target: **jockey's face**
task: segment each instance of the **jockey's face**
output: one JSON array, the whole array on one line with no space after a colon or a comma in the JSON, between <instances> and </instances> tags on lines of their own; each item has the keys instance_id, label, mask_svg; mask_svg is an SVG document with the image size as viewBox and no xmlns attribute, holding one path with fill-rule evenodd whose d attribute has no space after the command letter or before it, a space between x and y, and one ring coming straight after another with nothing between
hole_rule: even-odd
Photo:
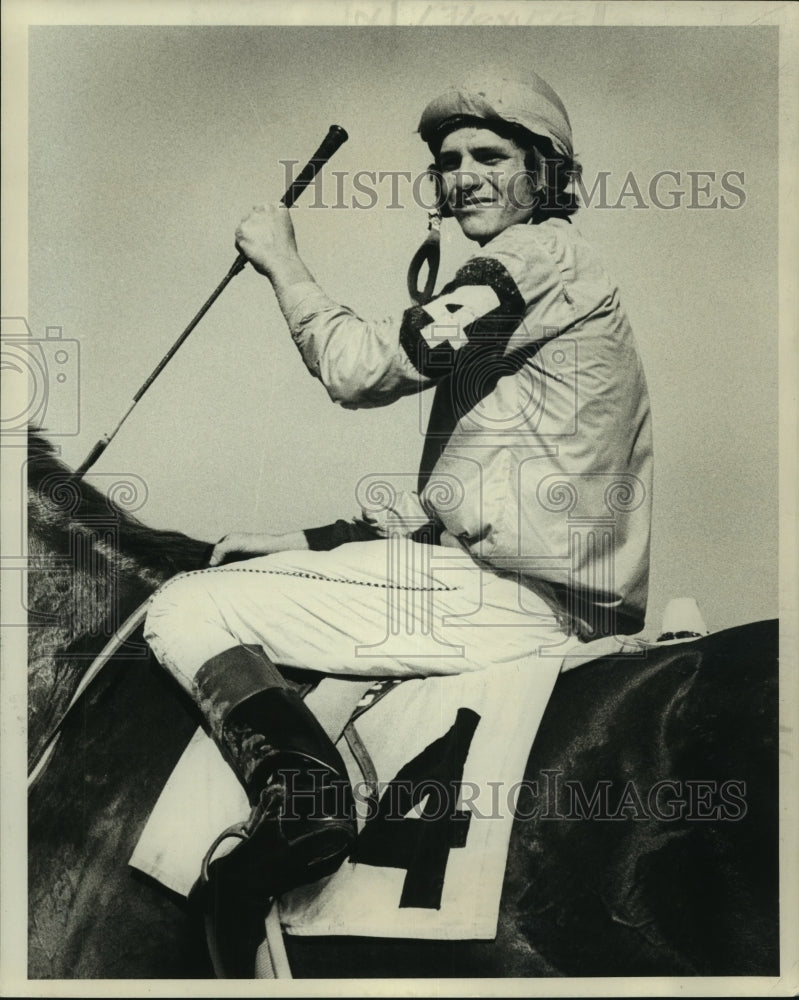
<instances>
[{"instance_id":1,"label":"jockey's face","mask_svg":"<svg viewBox=\"0 0 799 1000\"><path fill-rule=\"evenodd\" d=\"M450 132L443 140L437 162L442 177L447 204L467 237L483 246L510 225L527 222L532 215L533 205L532 189L525 165L525 152L517 143L487 128L465 127Z\"/></svg>"}]
</instances>

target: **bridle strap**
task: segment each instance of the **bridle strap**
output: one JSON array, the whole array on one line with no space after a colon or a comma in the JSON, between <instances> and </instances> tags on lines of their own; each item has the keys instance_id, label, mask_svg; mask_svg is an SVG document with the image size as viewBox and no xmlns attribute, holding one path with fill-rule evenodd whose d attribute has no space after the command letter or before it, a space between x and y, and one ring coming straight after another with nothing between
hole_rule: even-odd
<instances>
[{"instance_id":1,"label":"bridle strap","mask_svg":"<svg viewBox=\"0 0 799 1000\"><path fill-rule=\"evenodd\" d=\"M417 305L424 306L433 298L439 269L441 252L440 247L440 235L441 215L438 210L428 211L428 235L416 252L410 263L407 279L407 286L410 297ZM421 270L427 263L427 274L424 288L419 290L419 281Z\"/></svg>"}]
</instances>

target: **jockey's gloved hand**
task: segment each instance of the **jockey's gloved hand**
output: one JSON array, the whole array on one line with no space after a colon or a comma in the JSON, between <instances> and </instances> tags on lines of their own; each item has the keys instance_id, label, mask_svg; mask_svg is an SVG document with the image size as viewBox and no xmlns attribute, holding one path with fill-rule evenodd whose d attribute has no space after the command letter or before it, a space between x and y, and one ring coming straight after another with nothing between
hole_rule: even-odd
<instances>
[{"instance_id":1,"label":"jockey's gloved hand","mask_svg":"<svg viewBox=\"0 0 799 1000\"><path fill-rule=\"evenodd\" d=\"M300 531L282 534L250 533L233 532L224 536L216 543L209 559L208 566L212 568L227 563L235 562L284 551L307 549L308 545L304 533Z\"/></svg>"}]
</instances>

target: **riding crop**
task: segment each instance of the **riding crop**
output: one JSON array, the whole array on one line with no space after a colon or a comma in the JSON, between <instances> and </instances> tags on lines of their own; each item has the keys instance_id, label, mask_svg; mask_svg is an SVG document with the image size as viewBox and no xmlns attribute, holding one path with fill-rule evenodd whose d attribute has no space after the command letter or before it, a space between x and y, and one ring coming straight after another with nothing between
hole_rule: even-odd
<instances>
[{"instance_id":1,"label":"riding crop","mask_svg":"<svg viewBox=\"0 0 799 1000\"><path fill-rule=\"evenodd\" d=\"M94 446L88 456L75 472L76 478L81 478L95 463L118 432L136 405L232 279L243 270L248 261L244 253L240 253L225 276L134 396L130 405L112 432L103 436ZM337 125L332 125L317 150L289 187L281 200L284 207L291 208L304 189L314 180L317 173L348 138L347 130Z\"/></svg>"}]
</instances>

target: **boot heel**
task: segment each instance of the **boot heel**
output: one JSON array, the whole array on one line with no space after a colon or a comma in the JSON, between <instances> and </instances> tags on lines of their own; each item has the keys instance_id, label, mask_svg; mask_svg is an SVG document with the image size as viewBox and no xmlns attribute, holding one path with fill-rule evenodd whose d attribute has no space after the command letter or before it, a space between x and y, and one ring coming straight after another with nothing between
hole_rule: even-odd
<instances>
[{"instance_id":1,"label":"boot heel","mask_svg":"<svg viewBox=\"0 0 799 1000\"><path fill-rule=\"evenodd\" d=\"M291 854L307 868L309 874L313 874L312 882L336 871L352 850L356 839L355 832L348 824L340 823L331 824L329 828L316 830L298 838L291 842Z\"/></svg>"}]
</instances>

